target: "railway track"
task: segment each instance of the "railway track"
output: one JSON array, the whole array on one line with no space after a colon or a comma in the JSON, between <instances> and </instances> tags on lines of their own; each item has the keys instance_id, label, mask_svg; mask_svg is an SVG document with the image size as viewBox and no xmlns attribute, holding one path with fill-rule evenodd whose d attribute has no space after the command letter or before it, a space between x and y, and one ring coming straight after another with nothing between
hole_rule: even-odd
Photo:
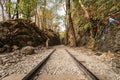
<instances>
[{"instance_id":1,"label":"railway track","mask_svg":"<svg viewBox=\"0 0 120 80\"><path fill-rule=\"evenodd\" d=\"M33 79L33 78L35 75L43 66L47 61L52 54L57 50L55 49L46 57L33 69L21 80L29 80Z\"/></svg>"},{"instance_id":2,"label":"railway track","mask_svg":"<svg viewBox=\"0 0 120 80\"><path fill-rule=\"evenodd\" d=\"M100 80L88 69L78 60L66 49L65 49L69 54L75 61L80 69L87 75L90 80Z\"/></svg>"},{"instance_id":3,"label":"railway track","mask_svg":"<svg viewBox=\"0 0 120 80\"><path fill-rule=\"evenodd\" d=\"M50 54L41 61L38 65L25 76L22 80L32 80L37 72L40 71L45 64L53 53L57 50L55 48ZM65 50L74 60L77 65L88 78L90 80L100 80L89 70L78 60L66 49Z\"/></svg>"}]
</instances>

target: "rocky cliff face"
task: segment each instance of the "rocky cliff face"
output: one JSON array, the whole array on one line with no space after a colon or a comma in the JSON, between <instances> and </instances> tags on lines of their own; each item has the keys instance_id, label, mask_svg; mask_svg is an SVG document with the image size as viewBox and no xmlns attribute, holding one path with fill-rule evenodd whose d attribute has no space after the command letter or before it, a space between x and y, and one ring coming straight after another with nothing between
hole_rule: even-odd
<instances>
[{"instance_id":1,"label":"rocky cliff face","mask_svg":"<svg viewBox=\"0 0 120 80\"><path fill-rule=\"evenodd\" d=\"M96 41L95 47L100 50L105 51L119 52L120 50L120 24L119 26L117 25L112 25L114 26L109 26L108 29L108 34L104 34L102 35L100 40L98 41ZM104 37L104 39L101 38Z\"/></svg>"},{"instance_id":2,"label":"rocky cliff face","mask_svg":"<svg viewBox=\"0 0 120 80\"><path fill-rule=\"evenodd\" d=\"M120 25L117 33L115 37L115 51L120 53Z\"/></svg>"}]
</instances>

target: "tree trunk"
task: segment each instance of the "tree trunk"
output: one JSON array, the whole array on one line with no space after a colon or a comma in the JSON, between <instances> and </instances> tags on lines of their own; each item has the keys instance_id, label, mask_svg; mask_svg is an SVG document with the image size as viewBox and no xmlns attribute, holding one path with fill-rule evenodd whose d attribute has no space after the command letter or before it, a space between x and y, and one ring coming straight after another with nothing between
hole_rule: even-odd
<instances>
[{"instance_id":1,"label":"tree trunk","mask_svg":"<svg viewBox=\"0 0 120 80\"><path fill-rule=\"evenodd\" d=\"M66 26L70 26L68 28L68 32L70 32L72 37L72 38L71 42L74 44L71 46L76 47L76 43L75 32L73 25L73 22L71 17L70 6L70 0L66 0L66 7L68 19L67 18L68 22L68 25Z\"/></svg>"},{"instance_id":2,"label":"tree trunk","mask_svg":"<svg viewBox=\"0 0 120 80\"><path fill-rule=\"evenodd\" d=\"M67 46L68 42L68 12L66 8L66 12L65 21L65 29L66 27L65 36L65 43ZM68 4L66 1L66 7L67 9L67 4Z\"/></svg>"},{"instance_id":3,"label":"tree trunk","mask_svg":"<svg viewBox=\"0 0 120 80\"><path fill-rule=\"evenodd\" d=\"M31 19L30 16L30 5L27 10L27 19L31 20L29 19Z\"/></svg>"},{"instance_id":4,"label":"tree trunk","mask_svg":"<svg viewBox=\"0 0 120 80\"><path fill-rule=\"evenodd\" d=\"M42 24L43 28L43 31L46 27L46 0L44 0L43 5L44 3L43 7L44 5L43 10L43 26Z\"/></svg>"},{"instance_id":5,"label":"tree trunk","mask_svg":"<svg viewBox=\"0 0 120 80\"><path fill-rule=\"evenodd\" d=\"M0 4L2 11L2 18L4 22L5 19L4 12L4 8L1 0L0 0Z\"/></svg>"},{"instance_id":6,"label":"tree trunk","mask_svg":"<svg viewBox=\"0 0 120 80\"><path fill-rule=\"evenodd\" d=\"M88 20L90 17L87 10L86 11L86 7L83 5L81 0L79 0L79 3L85 13L85 16Z\"/></svg>"},{"instance_id":7,"label":"tree trunk","mask_svg":"<svg viewBox=\"0 0 120 80\"><path fill-rule=\"evenodd\" d=\"M47 36L46 44L46 48L49 48L49 44L50 40Z\"/></svg>"},{"instance_id":8,"label":"tree trunk","mask_svg":"<svg viewBox=\"0 0 120 80\"><path fill-rule=\"evenodd\" d=\"M20 1L21 0L17 0L16 9L17 10L16 13L16 17L18 20L19 16L19 12L18 5Z\"/></svg>"},{"instance_id":9,"label":"tree trunk","mask_svg":"<svg viewBox=\"0 0 120 80\"><path fill-rule=\"evenodd\" d=\"M11 0L8 0L9 4L8 11L8 16L10 20L11 18Z\"/></svg>"},{"instance_id":10,"label":"tree trunk","mask_svg":"<svg viewBox=\"0 0 120 80\"><path fill-rule=\"evenodd\" d=\"M37 8L37 6L38 0L36 0L36 4L35 15L35 22L37 25L37 19L39 21L37 17L38 17Z\"/></svg>"},{"instance_id":11,"label":"tree trunk","mask_svg":"<svg viewBox=\"0 0 120 80\"><path fill-rule=\"evenodd\" d=\"M69 44L68 43L68 26L66 24L65 28L66 26L65 37L65 45Z\"/></svg>"}]
</instances>

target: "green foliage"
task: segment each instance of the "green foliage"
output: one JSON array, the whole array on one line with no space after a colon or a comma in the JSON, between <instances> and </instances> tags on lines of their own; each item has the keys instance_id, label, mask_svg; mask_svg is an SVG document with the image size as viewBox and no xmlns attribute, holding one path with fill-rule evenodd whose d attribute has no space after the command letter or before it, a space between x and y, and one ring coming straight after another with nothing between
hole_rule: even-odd
<instances>
[{"instance_id":1,"label":"green foliage","mask_svg":"<svg viewBox=\"0 0 120 80\"><path fill-rule=\"evenodd\" d=\"M82 31L87 29L93 25L91 24L98 24L100 20L101 21L103 22L101 23L108 23L104 21L108 18L108 14L110 14L112 12L120 9L120 4L118 0L81 0L83 5L85 6L86 10L87 10L90 17L91 18L89 19L94 21L89 21L85 18L84 14L85 14L79 3L79 0L73 0L74 6L74 11L72 11L73 17L73 21L75 25L80 25L80 31ZM99 25L96 26L99 27ZM77 16L78 15L80 16Z\"/></svg>"},{"instance_id":2,"label":"green foliage","mask_svg":"<svg viewBox=\"0 0 120 80\"><path fill-rule=\"evenodd\" d=\"M89 22L87 23L82 27L80 27L80 31L84 31L91 27L93 25Z\"/></svg>"},{"instance_id":3,"label":"green foliage","mask_svg":"<svg viewBox=\"0 0 120 80\"><path fill-rule=\"evenodd\" d=\"M9 11L8 9L10 8L10 13L13 14L15 9L16 3L17 2L6 2L5 5L7 14Z\"/></svg>"},{"instance_id":4,"label":"green foliage","mask_svg":"<svg viewBox=\"0 0 120 80\"><path fill-rule=\"evenodd\" d=\"M33 16L34 15L35 15L36 4L36 0L20 0L19 6L20 10L20 12L23 16L25 18L29 18Z\"/></svg>"},{"instance_id":5,"label":"green foliage","mask_svg":"<svg viewBox=\"0 0 120 80\"><path fill-rule=\"evenodd\" d=\"M10 0L12 1L8 2L10 1L6 1L5 4L6 12L9 13L9 9L12 16L13 14L14 16L16 9L17 6L19 13L20 14L25 18L32 17L34 15L35 15L36 4L37 0L20 0L20 1L18 4L17 1Z\"/></svg>"}]
</instances>

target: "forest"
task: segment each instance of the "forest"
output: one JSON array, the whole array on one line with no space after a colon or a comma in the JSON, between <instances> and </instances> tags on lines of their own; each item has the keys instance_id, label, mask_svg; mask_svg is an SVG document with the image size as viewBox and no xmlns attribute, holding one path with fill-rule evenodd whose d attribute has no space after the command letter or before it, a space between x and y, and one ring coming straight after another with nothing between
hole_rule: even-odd
<instances>
[{"instance_id":1,"label":"forest","mask_svg":"<svg viewBox=\"0 0 120 80\"><path fill-rule=\"evenodd\" d=\"M0 80L67 80L120 80L120 0L0 0ZM86 78L86 72L81 72L79 64L83 65L82 66L89 75L93 75L92 79ZM29 79L24 79L26 74ZM32 72L34 76L31 77ZM35 73L38 71L40 73ZM37 77L39 79L36 79L36 75ZM42 65L42 67L38 66ZM69 78L67 79L66 76Z\"/></svg>"},{"instance_id":2,"label":"forest","mask_svg":"<svg viewBox=\"0 0 120 80\"><path fill-rule=\"evenodd\" d=\"M99 49L103 51L107 51L112 49L112 51L119 51L120 48L119 43L119 29L118 27L119 25L115 23L112 23L115 25L109 26L108 20L109 16L118 21L120 20L120 4L119 0L107 0L109 1L103 0L65 0L67 1L61 0L0 0L1 13L0 18L1 21L11 20L18 19L24 19L33 21L37 25L40 30L44 31L48 29L49 31L50 29L54 31L58 34L60 35L61 43L71 46L75 47L78 46L85 46L89 48ZM104 32L106 29L108 33L106 34L104 34ZM105 37L105 40L101 40L104 39Z\"/></svg>"}]
</instances>

